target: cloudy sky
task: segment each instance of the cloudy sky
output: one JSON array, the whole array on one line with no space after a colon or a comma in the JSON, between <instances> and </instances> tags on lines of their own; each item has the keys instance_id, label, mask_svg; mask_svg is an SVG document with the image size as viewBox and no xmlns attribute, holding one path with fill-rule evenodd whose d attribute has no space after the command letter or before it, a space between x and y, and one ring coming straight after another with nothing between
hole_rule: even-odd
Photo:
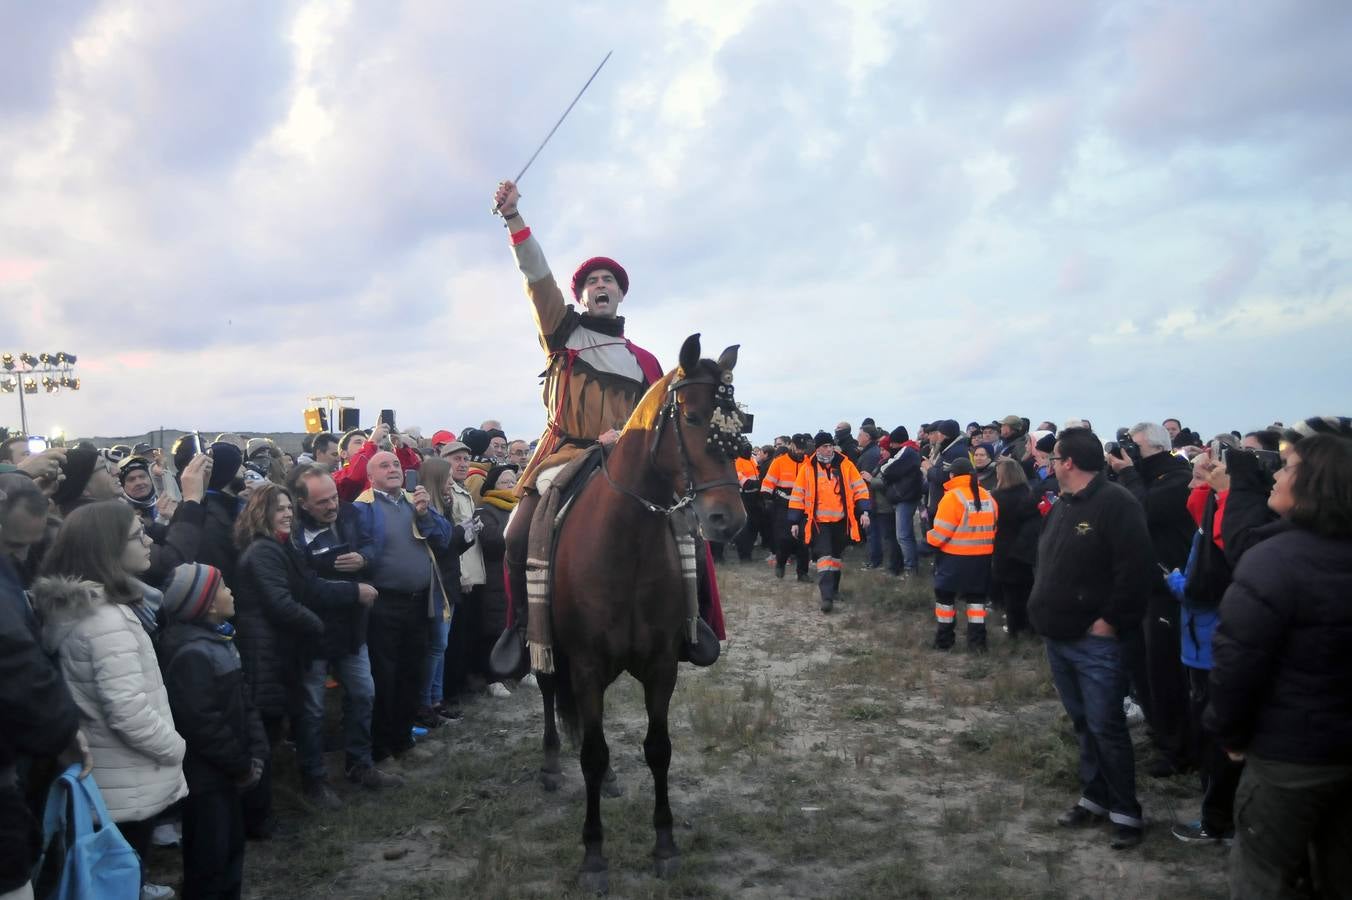
<instances>
[{"instance_id":1,"label":"cloudy sky","mask_svg":"<svg viewBox=\"0 0 1352 900\"><path fill-rule=\"evenodd\" d=\"M381 406L426 429L501 418L512 434L535 435L543 422L536 377L544 363L501 225L487 213L494 183L515 173L606 51L615 55L523 181L522 210L562 278L590 254L614 255L630 270L629 335L671 365L685 335L702 331L707 355L740 342L739 397L756 412L759 438L873 416L881 422L1089 416L1101 427L1173 415L1204 432L1352 410L1352 4L1339 0L1294 3L885 0L674 0L659 2L241 2L0 0L0 349L78 353L82 391L30 398L32 430L121 435L158 427L298 431L307 394L354 394L369 423ZM0 422L18 423L16 395L0 393Z\"/></svg>"}]
</instances>

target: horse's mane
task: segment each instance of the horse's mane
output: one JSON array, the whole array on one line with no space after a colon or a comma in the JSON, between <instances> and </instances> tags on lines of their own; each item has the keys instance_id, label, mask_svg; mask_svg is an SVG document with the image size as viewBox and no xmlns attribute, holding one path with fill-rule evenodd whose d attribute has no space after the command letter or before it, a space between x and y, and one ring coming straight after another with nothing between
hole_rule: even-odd
<instances>
[{"instance_id":1,"label":"horse's mane","mask_svg":"<svg viewBox=\"0 0 1352 900\"><path fill-rule=\"evenodd\" d=\"M657 417L665 401L671 383L687 376L679 366L672 370L650 386L624 425L623 431L633 430L651 430L657 424ZM701 360L696 369L712 373L716 379L721 371L712 360Z\"/></svg>"},{"instance_id":2,"label":"horse's mane","mask_svg":"<svg viewBox=\"0 0 1352 900\"><path fill-rule=\"evenodd\" d=\"M682 371L678 368L669 372L649 387L624 425L623 431L633 430L650 430L655 426L658 413L666 398L669 386Z\"/></svg>"}]
</instances>

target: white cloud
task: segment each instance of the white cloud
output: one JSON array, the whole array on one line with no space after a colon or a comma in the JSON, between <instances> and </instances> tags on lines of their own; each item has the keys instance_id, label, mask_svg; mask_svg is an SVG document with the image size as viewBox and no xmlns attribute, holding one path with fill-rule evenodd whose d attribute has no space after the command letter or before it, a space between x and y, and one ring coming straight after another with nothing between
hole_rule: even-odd
<instances>
[{"instance_id":1,"label":"white cloud","mask_svg":"<svg viewBox=\"0 0 1352 900\"><path fill-rule=\"evenodd\" d=\"M16 13L12 31L33 37L12 52L0 37L0 289L8 346L76 351L89 368L83 392L35 402L35 424L56 418L72 432L138 431L158 424L267 429L296 426L306 394L355 393L363 409L398 406L401 421L456 427L496 415L517 434L539 431L538 374L544 363L501 229L486 209L493 182L516 171L607 49L616 53L523 181L523 207L561 278L584 256L612 254L631 270L630 333L670 365L685 334L703 331L707 351L740 342L739 397L755 409L764 436L873 415L883 421L1087 415L1098 423L1175 413L1211 430L1243 426L1344 403L1352 382L1333 347L1352 325L1349 190L1346 53L1352 20L1342 5L1162 8L1046 0L999 8L923 0L715 2L462 5L450 16L444 3L259 2L203 7L112 0L95 6L35 4ZM1313 367L1299 397L1259 372L1296 346ZM1193 390L1190 375L1200 369L1225 389Z\"/></svg>"}]
</instances>

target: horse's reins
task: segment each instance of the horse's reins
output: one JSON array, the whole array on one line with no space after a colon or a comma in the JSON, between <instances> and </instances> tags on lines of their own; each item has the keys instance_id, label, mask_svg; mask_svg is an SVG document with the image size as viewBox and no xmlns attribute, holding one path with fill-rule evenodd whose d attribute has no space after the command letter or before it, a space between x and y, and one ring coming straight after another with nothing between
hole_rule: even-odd
<instances>
[{"instance_id":1,"label":"horse's reins","mask_svg":"<svg viewBox=\"0 0 1352 900\"><path fill-rule=\"evenodd\" d=\"M678 447L683 469L683 476L687 486L685 493L672 506L662 506L651 501L613 479L608 470L607 459L604 452L602 458L602 471L608 483L619 492L634 499L650 512L670 517L693 502L700 493L721 486L741 487L735 478L722 478L700 483L695 481L681 423L677 414L676 393L681 388L695 384L711 385L731 393L731 385L706 377L680 379L667 387L668 397L658 413L659 422L654 430L654 437L649 449L649 459L651 467L656 468L657 453L668 421L674 421ZM723 446L723 439L711 433L709 442Z\"/></svg>"}]
</instances>

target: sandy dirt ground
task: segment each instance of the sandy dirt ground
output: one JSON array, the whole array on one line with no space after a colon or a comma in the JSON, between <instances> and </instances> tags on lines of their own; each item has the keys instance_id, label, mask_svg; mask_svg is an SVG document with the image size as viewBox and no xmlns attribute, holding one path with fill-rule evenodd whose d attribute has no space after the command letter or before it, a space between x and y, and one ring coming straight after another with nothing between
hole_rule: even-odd
<instances>
[{"instance_id":1,"label":"sandy dirt ground","mask_svg":"<svg viewBox=\"0 0 1352 900\"><path fill-rule=\"evenodd\" d=\"M1039 644L1006 639L995 616L989 654L969 654L961 641L950 654L932 651L932 599L927 577L906 582L859 568L847 561L843 600L830 616L818 612L815 585L776 580L764 563L729 563L720 570L730 635L720 663L706 671L683 666L672 710L671 798L683 860L678 877L661 882L652 875L652 789L640 744L647 724L637 683L624 675L607 694L607 739L625 794L602 802L613 897L1225 897L1223 847L1181 845L1169 833L1170 824L1195 819L1200 799L1195 775L1157 781L1140 772L1138 789L1150 823L1144 846L1124 853L1109 850L1107 829L1067 833L1052 821L1077 798L1074 739L1052 689ZM523 685L506 699L484 697L466 706L465 718L432 733L433 760L394 768L410 782L402 789L378 795L340 784L345 807L332 813L309 810L299 798L293 757L285 746L278 753L277 804L298 833L247 847L246 898L393 897L581 897L574 880L581 855L583 788L575 752L565 747L565 785L545 794L538 781L541 712L538 691ZM172 885L178 868L174 851L157 850L152 860L156 874ZM1139 766L1147 756L1144 732L1135 728Z\"/></svg>"}]
</instances>

